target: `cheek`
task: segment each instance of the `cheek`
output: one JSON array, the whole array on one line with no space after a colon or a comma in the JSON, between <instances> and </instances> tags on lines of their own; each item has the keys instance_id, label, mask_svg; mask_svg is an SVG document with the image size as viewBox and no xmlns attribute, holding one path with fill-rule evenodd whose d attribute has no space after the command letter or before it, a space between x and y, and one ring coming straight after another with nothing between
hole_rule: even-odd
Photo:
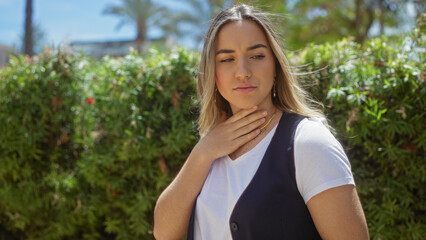
<instances>
[{"instance_id":1,"label":"cheek","mask_svg":"<svg viewBox=\"0 0 426 240\"><path fill-rule=\"evenodd\" d=\"M269 81L273 82L274 80L274 76L276 75L275 66L273 63L264 61L262 64L258 64L254 65L253 70L259 79L262 79L262 81Z\"/></svg>"},{"instance_id":2,"label":"cheek","mask_svg":"<svg viewBox=\"0 0 426 240\"><path fill-rule=\"evenodd\" d=\"M226 71L224 71L224 69L220 67L216 67L216 72L215 70L216 78L216 84L219 89L219 90L223 89L223 88L226 83L228 77Z\"/></svg>"},{"instance_id":3,"label":"cheek","mask_svg":"<svg viewBox=\"0 0 426 240\"><path fill-rule=\"evenodd\" d=\"M272 78L275 74L275 65L274 61L270 60L268 61L262 62L264 63L260 65L259 68L261 68L264 73L268 76L272 76Z\"/></svg>"}]
</instances>

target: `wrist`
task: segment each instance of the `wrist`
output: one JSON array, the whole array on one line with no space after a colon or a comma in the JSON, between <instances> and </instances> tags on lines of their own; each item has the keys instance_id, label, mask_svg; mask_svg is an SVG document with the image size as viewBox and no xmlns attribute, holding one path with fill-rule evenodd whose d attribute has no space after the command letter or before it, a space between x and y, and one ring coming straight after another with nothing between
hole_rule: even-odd
<instances>
[{"instance_id":1,"label":"wrist","mask_svg":"<svg viewBox=\"0 0 426 240\"><path fill-rule=\"evenodd\" d=\"M194 147L191 153L197 161L209 164L209 166L211 165L214 160L218 158L217 153L212 149L207 146L205 146L206 144L203 140L202 138Z\"/></svg>"}]
</instances>

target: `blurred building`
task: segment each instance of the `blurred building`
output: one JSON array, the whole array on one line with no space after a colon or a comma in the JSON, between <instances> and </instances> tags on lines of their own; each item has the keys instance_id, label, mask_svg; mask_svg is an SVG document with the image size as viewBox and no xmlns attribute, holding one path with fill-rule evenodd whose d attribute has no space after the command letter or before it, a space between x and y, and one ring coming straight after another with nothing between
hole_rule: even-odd
<instances>
[{"instance_id":1,"label":"blurred building","mask_svg":"<svg viewBox=\"0 0 426 240\"><path fill-rule=\"evenodd\" d=\"M70 43L71 49L75 52L84 52L85 55L97 58L101 58L106 55L114 57L124 56L127 52L128 53L130 48L134 48L134 41L74 41Z\"/></svg>"},{"instance_id":2,"label":"blurred building","mask_svg":"<svg viewBox=\"0 0 426 240\"><path fill-rule=\"evenodd\" d=\"M96 58L101 58L106 55L113 57L119 57L127 55L130 51L131 48L136 49L135 45L135 41L131 40L121 40L117 41L74 41L70 42L69 46L73 52L84 52L85 56L90 56ZM148 39L143 46L144 50L155 46L157 49L162 50L169 49L177 45L172 39L166 38L161 38L157 39Z\"/></svg>"},{"instance_id":3,"label":"blurred building","mask_svg":"<svg viewBox=\"0 0 426 240\"><path fill-rule=\"evenodd\" d=\"M6 66L9 60L10 56L10 55L14 54L14 49L11 47L4 45L0 44L0 67L2 67Z\"/></svg>"}]
</instances>

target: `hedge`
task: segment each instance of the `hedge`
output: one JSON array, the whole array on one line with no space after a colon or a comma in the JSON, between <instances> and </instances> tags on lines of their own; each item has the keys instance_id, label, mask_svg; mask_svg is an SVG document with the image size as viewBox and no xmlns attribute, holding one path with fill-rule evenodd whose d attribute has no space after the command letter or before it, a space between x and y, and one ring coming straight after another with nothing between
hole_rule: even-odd
<instances>
[{"instance_id":1,"label":"hedge","mask_svg":"<svg viewBox=\"0 0 426 240\"><path fill-rule=\"evenodd\" d=\"M177 173L198 138L196 129L197 103L195 96L195 79L198 54L180 48L166 54L152 50L143 56L133 52L122 58L105 57L101 60L94 60L80 54L70 54L57 49L53 54L48 51L32 59L21 56L13 58L7 67L0 71L0 239L152 239L153 207L158 196ZM418 31L400 44L389 45L385 37L374 39L361 46L347 39L323 45L312 45L300 52L288 55L295 65L302 65L300 79L316 99L324 103L324 109L346 150L351 162L358 190L367 218L371 239L421 239L426 236L425 197L424 187L426 178L424 153L425 131L424 36Z\"/></svg>"},{"instance_id":2,"label":"hedge","mask_svg":"<svg viewBox=\"0 0 426 240\"><path fill-rule=\"evenodd\" d=\"M361 46L347 39L334 43L308 47L291 58L296 63L304 66L303 71L309 73L301 76L302 82L307 85L317 100L325 105L325 111L344 146L351 163L358 191L366 216L371 239L423 239L426 235L426 209L425 200L426 161L424 150L426 143L425 123L426 113L425 65L426 36L416 30L411 36L406 38L399 44L390 45L385 37L373 39Z\"/></svg>"},{"instance_id":3,"label":"hedge","mask_svg":"<svg viewBox=\"0 0 426 240\"><path fill-rule=\"evenodd\" d=\"M84 56L72 55L60 51L53 55L46 53L34 59L27 59L22 56L12 59L8 67L1 71L0 76L0 239L152 239L152 209L156 199L185 159L197 137L195 123L197 107L193 96L195 87L194 83L195 55L180 49L166 55L154 51L145 58L132 53L121 59L105 58L98 62Z\"/></svg>"}]
</instances>

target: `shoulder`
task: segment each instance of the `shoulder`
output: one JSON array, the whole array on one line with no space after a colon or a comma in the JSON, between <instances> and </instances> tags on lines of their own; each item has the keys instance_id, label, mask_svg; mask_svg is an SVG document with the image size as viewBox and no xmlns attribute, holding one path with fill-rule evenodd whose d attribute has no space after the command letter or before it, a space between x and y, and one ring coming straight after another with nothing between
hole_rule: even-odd
<instances>
[{"instance_id":1,"label":"shoulder","mask_svg":"<svg viewBox=\"0 0 426 240\"><path fill-rule=\"evenodd\" d=\"M308 146L325 146L323 145L329 146L330 143L340 145L336 139L332 134L325 124L325 120L320 118L304 118L298 125L296 129L295 136L295 142L299 147Z\"/></svg>"},{"instance_id":2,"label":"shoulder","mask_svg":"<svg viewBox=\"0 0 426 240\"><path fill-rule=\"evenodd\" d=\"M294 153L296 180L300 192L306 203L312 197L320 192L330 188L346 184L354 184L350 163L341 145L325 125L323 119L317 118L306 118L300 122L296 130L294 141Z\"/></svg>"}]
</instances>

